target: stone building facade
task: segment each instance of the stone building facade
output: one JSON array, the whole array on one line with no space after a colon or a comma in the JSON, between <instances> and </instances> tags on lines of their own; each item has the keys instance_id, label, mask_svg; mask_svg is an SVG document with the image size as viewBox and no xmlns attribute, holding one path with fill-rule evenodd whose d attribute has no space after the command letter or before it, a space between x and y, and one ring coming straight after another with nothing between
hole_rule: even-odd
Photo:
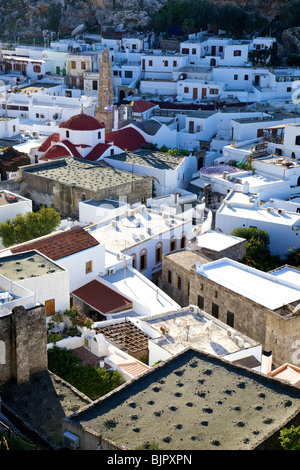
<instances>
[{"instance_id":1,"label":"stone building facade","mask_svg":"<svg viewBox=\"0 0 300 470\"><path fill-rule=\"evenodd\" d=\"M100 122L105 124L106 132L111 132L112 128L113 112L113 90L112 75L111 62L108 51L104 49L101 55L101 59L99 62L99 74L98 105L96 106L94 115L96 119Z\"/></svg>"},{"instance_id":2,"label":"stone building facade","mask_svg":"<svg viewBox=\"0 0 300 470\"><path fill-rule=\"evenodd\" d=\"M0 316L0 386L14 378L18 384L24 383L28 381L31 374L42 371L47 369L47 345L46 318L44 305L25 310L23 306L13 308L11 314Z\"/></svg>"},{"instance_id":3,"label":"stone building facade","mask_svg":"<svg viewBox=\"0 0 300 470\"><path fill-rule=\"evenodd\" d=\"M162 256L162 272L159 281L159 287L178 303L182 307L187 307L190 303L191 277L193 265L199 262L203 264L212 260L210 260L198 252L186 249L180 249L167 253Z\"/></svg>"},{"instance_id":4,"label":"stone building facade","mask_svg":"<svg viewBox=\"0 0 300 470\"><path fill-rule=\"evenodd\" d=\"M296 365L300 358L300 351L297 355L297 346L299 342L300 314L293 314L293 310L300 300L280 308L272 310L208 278L195 270L195 264L199 262L203 265L213 261L194 251L184 249L163 255L160 286L173 299L182 306L194 305L217 318L226 324L263 345L263 349L271 349L273 364L276 367L288 362Z\"/></svg>"},{"instance_id":5,"label":"stone building facade","mask_svg":"<svg viewBox=\"0 0 300 470\"><path fill-rule=\"evenodd\" d=\"M43 204L52 206L63 215L74 217L78 217L79 211L79 202L90 199L102 200L103 199L110 199L117 200L127 198L127 203L143 202L148 198L152 197L152 178L138 175L108 167L103 167L93 163L75 159L74 166L71 156L70 159L58 159L61 161L50 162L45 164L31 165L20 169L20 175L22 179L22 194L26 195L33 201L38 204ZM69 161L71 166L65 167L65 160ZM92 173L95 173L95 178L91 178Z\"/></svg>"}]
</instances>

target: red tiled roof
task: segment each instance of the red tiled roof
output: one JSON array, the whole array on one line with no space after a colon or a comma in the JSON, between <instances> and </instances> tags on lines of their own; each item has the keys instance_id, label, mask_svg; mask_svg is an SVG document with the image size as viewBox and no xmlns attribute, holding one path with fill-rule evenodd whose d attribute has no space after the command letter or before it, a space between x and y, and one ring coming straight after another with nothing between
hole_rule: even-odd
<instances>
[{"instance_id":1,"label":"red tiled roof","mask_svg":"<svg viewBox=\"0 0 300 470\"><path fill-rule=\"evenodd\" d=\"M138 113L142 113L156 106L156 104L141 99L141 100L134 101L133 110L133 112Z\"/></svg>"},{"instance_id":2,"label":"red tiled roof","mask_svg":"<svg viewBox=\"0 0 300 470\"><path fill-rule=\"evenodd\" d=\"M58 133L54 133L47 137L47 138L41 145L38 149L39 152L44 152L49 149L53 142L59 142L60 140L60 134Z\"/></svg>"},{"instance_id":3,"label":"red tiled roof","mask_svg":"<svg viewBox=\"0 0 300 470\"><path fill-rule=\"evenodd\" d=\"M64 128L72 130L84 131L88 131L101 129L105 127L104 123L99 122L92 116L84 114L78 114L71 117L66 121L61 123L58 128Z\"/></svg>"},{"instance_id":4,"label":"red tiled roof","mask_svg":"<svg viewBox=\"0 0 300 470\"><path fill-rule=\"evenodd\" d=\"M73 295L74 295L89 305L96 310L104 314L116 312L124 310L132 307L132 302L121 294L115 291L98 280L95 279L83 286L73 291Z\"/></svg>"},{"instance_id":5,"label":"red tiled roof","mask_svg":"<svg viewBox=\"0 0 300 470\"><path fill-rule=\"evenodd\" d=\"M41 157L40 156L39 160L49 160L57 158L63 158L61 157L71 156L71 152L63 146L61 145L54 145L49 148L49 149L45 151Z\"/></svg>"},{"instance_id":6,"label":"red tiled roof","mask_svg":"<svg viewBox=\"0 0 300 470\"><path fill-rule=\"evenodd\" d=\"M76 227L76 228L62 232L30 242L22 244L10 249L13 254L22 252L34 249L40 252L54 261L98 245L100 244L94 237L81 227Z\"/></svg>"},{"instance_id":7,"label":"red tiled roof","mask_svg":"<svg viewBox=\"0 0 300 470\"><path fill-rule=\"evenodd\" d=\"M76 158L82 158L81 154L80 153L77 149L75 145L68 140L63 140L62 142L69 150L71 155Z\"/></svg>"},{"instance_id":8,"label":"red tiled roof","mask_svg":"<svg viewBox=\"0 0 300 470\"><path fill-rule=\"evenodd\" d=\"M86 155L85 160L94 161L98 160L102 155L110 146L110 145L103 143L99 143Z\"/></svg>"},{"instance_id":9,"label":"red tiled roof","mask_svg":"<svg viewBox=\"0 0 300 470\"><path fill-rule=\"evenodd\" d=\"M131 127L123 128L118 130L106 133L105 138L106 143L110 143L113 142L113 144L120 148L124 151L125 149L128 151L135 151L141 148L144 144L148 144L147 143L143 136L135 129Z\"/></svg>"}]
</instances>

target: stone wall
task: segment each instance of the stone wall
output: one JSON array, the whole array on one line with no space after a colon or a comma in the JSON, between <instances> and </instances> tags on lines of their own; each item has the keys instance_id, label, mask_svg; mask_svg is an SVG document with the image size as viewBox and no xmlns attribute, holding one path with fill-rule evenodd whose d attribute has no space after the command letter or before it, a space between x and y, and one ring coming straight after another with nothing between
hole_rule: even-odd
<instances>
[{"instance_id":1,"label":"stone wall","mask_svg":"<svg viewBox=\"0 0 300 470\"><path fill-rule=\"evenodd\" d=\"M23 182L23 194L37 204L45 204L51 206L64 215L74 217L78 217L79 211L79 201L91 199L111 199L118 200L127 196L127 202L131 204L152 197L152 177L147 177L134 181L117 185L108 186L97 190L83 188L66 184L50 179L36 175L36 174L24 171L22 174Z\"/></svg>"},{"instance_id":2,"label":"stone wall","mask_svg":"<svg viewBox=\"0 0 300 470\"><path fill-rule=\"evenodd\" d=\"M0 367L0 385L13 378L20 384L28 381L31 374L37 372L47 369L47 347L46 318L44 306L40 306L27 310L22 306L14 307L11 314L0 316L0 342L1 346Z\"/></svg>"},{"instance_id":3,"label":"stone wall","mask_svg":"<svg viewBox=\"0 0 300 470\"><path fill-rule=\"evenodd\" d=\"M277 367L287 362L294 363L295 359L295 343L299 338L300 319L300 315L292 316L291 314L285 315L281 315L228 289L221 285L193 272L191 274L189 303L200 306L199 301L200 299L201 308L208 313L216 316L216 308L218 311L218 319L229 325L228 311L234 315L234 322L232 327L256 341L262 344L263 348L272 350L273 366Z\"/></svg>"},{"instance_id":4,"label":"stone wall","mask_svg":"<svg viewBox=\"0 0 300 470\"><path fill-rule=\"evenodd\" d=\"M215 260L220 259L225 257L238 261L242 260L246 256L246 252L247 240L246 240L241 241L241 242L229 247L219 251L217 251L203 247L199 248L198 251L212 260Z\"/></svg>"}]
</instances>

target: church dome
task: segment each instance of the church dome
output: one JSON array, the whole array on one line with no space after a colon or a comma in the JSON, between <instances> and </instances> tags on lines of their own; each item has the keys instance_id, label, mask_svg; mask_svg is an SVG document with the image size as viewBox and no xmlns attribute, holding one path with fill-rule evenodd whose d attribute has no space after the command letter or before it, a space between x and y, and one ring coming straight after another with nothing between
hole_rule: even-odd
<instances>
[{"instance_id":1,"label":"church dome","mask_svg":"<svg viewBox=\"0 0 300 470\"><path fill-rule=\"evenodd\" d=\"M58 128L64 128L69 130L86 131L92 131L101 129L105 128L105 127L104 123L100 123L97 119L92 116L85 114L78 114L71 117L66 121L61 123Z\"/></svg>"}]
</instances>

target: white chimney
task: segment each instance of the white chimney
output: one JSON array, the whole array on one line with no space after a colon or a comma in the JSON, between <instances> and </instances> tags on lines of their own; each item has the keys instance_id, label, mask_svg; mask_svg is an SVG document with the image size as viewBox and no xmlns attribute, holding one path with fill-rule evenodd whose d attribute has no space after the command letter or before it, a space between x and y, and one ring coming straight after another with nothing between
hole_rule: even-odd
<instances>
[{"instance_id":1,"label":"white chimney","mask_svg":"<svg viewBox=\"0 0 300 470\"><path fill-rule=\"evenodd\" d=\"M267 375L272 371L272 352L270 349L262 350L261 372Z\"/></svg>"}]
</instances>

